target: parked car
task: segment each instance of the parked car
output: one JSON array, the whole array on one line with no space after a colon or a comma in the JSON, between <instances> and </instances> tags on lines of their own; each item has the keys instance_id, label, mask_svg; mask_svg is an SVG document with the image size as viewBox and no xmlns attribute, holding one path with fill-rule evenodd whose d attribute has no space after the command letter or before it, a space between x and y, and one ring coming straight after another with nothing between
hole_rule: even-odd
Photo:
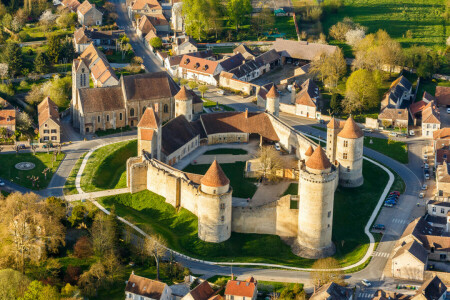
<instances>
[{"instance_id":1,"label":"parked car","mask_svg":"<svg viewBox=\"0 0 450 300\"><path fill-rule=\"evenodd\" d=\"M398 198L394 198L390 197L392 198L388 198L384 201L387 202L385 201L389 202L392 202L397 203Z\"/></svg>"},{"instance_id":2,"label":"parked car","mask_svg":"<svg viewBox=\"0 0 450 300\"><path fill-rule=\"evenodd\" d=\"M52 143L47 143L49 144L45 144L44 143L43 148L53 148L54 147Z\"/></svg>"},{"instance_id":3,"label":"parked car","mask_svg":"<svg viewBox=\"0 0 450 300\"><path fill-rule=\"evenodd\" d=\"M429 169L429 164L425 163L424 165L424 169Z\"/></svg>"},{"instance_id":4,"label":"parked car","mask_svg":"<svg viewBox=\"0 0 450 300\"><path fill-rule=\"evenodd\" d=\"M5 186L5 182L1 180L0 181L0 186Z\"/></svg>"},{"instance_id":5,"label":"parked car","mask_svg":"<svg viewBox=\"0 0 450 300\"><path fill-rule=\"evenodd\" d=\"M424 198L425 194L426 193L422 192L420 194L419 192L419 197L420 199Z\"/></svg>"},{"instance_id":6,"label":"parked car","mask_svg":"<svg viewBox=\"0 0 450 300\"><path fill-rule=\"evenodd\" d=\"M385 225L381 224L374 224L372 228L375 230L385 230Z\"/></svg>"},{"instance_id":7,"label":"parked car","mask_svg":"<svg viewBox=\"0 0 450 300\"><path fill-rule=\"evenodd\" d=\"M388 203L385 202L384 205L386 207L392 207L395 205Z\"/></svg>"},{"instance_id":8,"label":"parked car","mask_svg":"<svg viewBox=\"0 0 450 300\"><path fill-rule=\"evenodd\" d=\"M402 133L398 136L402 137L406 137L409 136L405 133Z\"/></svg>"},{"instance_id":9,"label":"parked car","mask_svg":"<svg viewBox=\"0 0 450 300\"><path fill-rule=\"evenodd\" d=\"M393 206L397 204L395 200L387 200L383 203L390 205L394 205Z\"/></svg>"},{"instance_id":10,"label":"parked car","mask_svg":"<svg viewBox=\"0 0 450 300\"><path fill-rule=\"evenodd\" d=\"M427 160L428 159L428 155L424 154L423 155L423 159Z\"/></svg>"},{"instance_id":11,"label":"parked car","mask_svg":"<svg viewBox=\"0 0 450 300\"><path fill-rule=\"evenodd\" d=\"M17 145L18 149L26 149L26 146L23 144L19 144Z\"/></svg>"},{"instance_id":12,"label":"parked car","mask_svg":"<svg viewBox=\"0 0 450 300\"><path fill-rule=\"evenodd\" d=\"M274 146L277 151L280 151L281 149L280 144L279 143L275 143L275 145Z\"/></svg>"},{"instance_id":13,"label":"parked car","mask_svg":"<svg viewBox=\"0 0 450 300\"><path fill-rule=\"evenodd\" d=\"M428 187L427 184L423 184L421 189L423 190L427 190Z\"/></svg>"},{"instance_id":14,"label":"parked car","mask_svg":"<svg viewBox=\"0 0 450 300\"><path fill-rule=\"evenodd\" d=\"M372 131L373 133L373 129L369 128L363 128L362 131L371 133Z\"/></svg>"},{"instance_id":15,"label":"parked car","mask_svg":"<svg viewBox=\"0 0 450 300\"><path fill-rule=\"evenodd\" d=\"M219 90L215 92L220 95L224 95L224 90L219 89Z\"/></svg>"},{"instance_id":16,"label":"parked car","mask_svg":"<svg viewBox=\"0 0 450 300\"><path fill-rule=\"evenodd\" d=\"M426 180L429 180L430 178L430 177L429 173L425 173L424 175Z\"/></svg>"},{"instance_id":17,"label":"parked car","mask_svg":"<svg viewBox=\"0 0 450 300\"><path fill-rule=\"evenodd\" d=\"M447 113L450 114L450 107L447 106Z\"/></svg>"},{"instance_id":18,"label":"parked car","mask_svg":"<svg viewBox=\"0 0 450 300\"><path fill-rule=\"evenodd\" d=\"M390 131L389 136L397 137L398 135L398 133L396 132L391 132Z\"/></svg>"},{"instance_id":19,"label":"parked car","mask_svg":"<svg viewBox=\"0 0 450 300\"><path fill-rule=\"evenodd\" d=\"M398 191L392 191L391 193L390 191L390 196L391 194L395 194L399 196L400 196L400 192Z\"/></svg>"},{"instance_id":20,"label":"parked car","mask_svg":"<svg viewBox=\"0 0 450 300\"><path fill-rule=\"evenodd\" d=\"M367 279L363 279L361 282L364 286L369 287L371 286L371 284Z\"/></svg>"},{"instance_id":21,"label":"parked car","mask_svg":"<svg viewBox=\"0 0 450 300\"><path fill-rule=\"evenodd\" d=\"M409 133L410 136L415 136L415 134L414 130L410 130Z\"/></svg>"}]
</instances>

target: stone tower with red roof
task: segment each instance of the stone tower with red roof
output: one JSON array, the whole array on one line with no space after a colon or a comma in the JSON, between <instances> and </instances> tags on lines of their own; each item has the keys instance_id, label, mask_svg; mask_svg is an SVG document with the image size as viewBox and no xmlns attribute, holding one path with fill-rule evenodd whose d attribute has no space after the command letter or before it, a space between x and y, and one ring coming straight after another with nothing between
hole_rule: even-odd
<instances>
[{"instance_id":1,"label":"stone tower with red roof","mask_svg":"<svg viewBox=\"0 0 450 300\"><path fill-rule=\"evenodd\" d=\"M160 160L161 158L161 123L156 112L151 108L147 108L144 113L138 125L138 156L142 156L144 151L152 158Z\"/></svg>"},{"instance_id":2,"label":"stone tower with red roof","mask_svg":"<svg viewBox=\"0 0 450 300\"><path fill-rule=\"evenodd\" d=\"M174 96L175 102L175 117L177 117L181 115L184 115L189 122L192 121L193 115L193 97L191 93L187 90L185 86L182 86L179 92Z\"/></svg>"},{"instance_id":3,"label":"stone tower with red roof","mask_svg":"<svg viewBox=\"0 0 450 300\"><path fill-rule=\"evenodd\" d=\"M269 91L266 96L266 111L271 114L278 117L279 115L279 96L274 84L271 88Z\"/></svg>"},{"instance_id":4,"label":"stone tower with red roof","mask_svg":"<svg viewBox=\"0 0 450 300\"><path fill-rule=\"evenodd\" d=\"M335 251L335 247L332 241L333 209L334 199L334 195L337 184L338 176L337 166L331 163L321 146L318 146L311 155L306 157L306 161L301 161L300 165L299 188L299 193L300 199L299 204L297 241L300 247L300 254L302 257L319 258L332 255Z\"/></svg>"},{"instance_id":5,"label":"stone tower with red roof","mask_svg":"<svg viewBox=\"0 0 450 300\"><path fill-rule=\"evenodd\" d=\"M225 241L230 238L231 234L232 210L232 190L229 180L216 160L214 160L207 172L200 180L199 194L200 194L199 200L202 204L199 204L197 209L198 221L198 237L204 241L217 243Z\"/></svg>"}]
</instances>

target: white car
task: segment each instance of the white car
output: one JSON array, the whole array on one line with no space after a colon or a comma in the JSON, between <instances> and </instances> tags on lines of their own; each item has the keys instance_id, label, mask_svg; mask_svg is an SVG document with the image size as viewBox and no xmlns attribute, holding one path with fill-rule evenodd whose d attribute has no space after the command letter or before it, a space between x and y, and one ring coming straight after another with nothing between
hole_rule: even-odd
<instances>
[{"instance_id":1,"label":"white car","mask_svg":"<svg viewBox=\"0 0 450 300\"><path fill-rule=\"evenodd\" d=\"M216 91L216 93L220 95L224 95L224 90L220 90Z\"/></svg>"},{"instance_id":2,"label":"white car","mask_svg":"<svg viewBox=\"0 0 450 300\"><path fill-rule=\"evenodd\" d=\"M422 192L420 194L419 192L419 197L420 199L424 198L425 194L426 193Z\"/></svg>"},{"instance_id":3,"label":"white car","mask_svg":"<svg viewBox=\"0 0 450 300\"><path fill-rule=\"evenodd\" d=\"M410 136L414 136L415 134L414 130L410 130L409 133Z\"/></svg>"},{"instance_id":4,"label":"white car","mask_svg":"<svg viewBox=\"0 0 450 300\"><path fill-rule=\"evenodd\" d=\"M280 144L279 143L275 143L275 145L274 146L277 151L280 151L281 149Z\"/></svg>"},{"instance_id":5,"label":"white car","mask_svg":"<svg viewBox=\"0 0 450 300\"><path fill-rule=\"evenodd\" d=\"M425 163L424 165L424 169L429 169L429 164Z\"/></svg>"},{"instance_id":6,"label":"white car","mask_svg":"<svg viewBox=\"0 0 450 300\"><path fill-rule=\"evenodd\" d=\"M423 157L424 160L427 160L428 159L428 155L424 154Z\"/></svg>"},{"instance_id":7,"label":"white car","mask_svg":"<svg viewBox=\"0 0 450 300\"><path fill-rule=\"evenodd\" d=\"M424 190L427 190L428 187L427 184L423 184L422 188L420 189Z\"/></svg>"},{"instance_id":8,"label":"white car","mask_svg":"<svg viewBox=\"0 0 450 300\"><path fill-rule=\"evenodd\" d=\"M447 113L450 114L450 107L447 108Z\"/></svg>"},{"instance_id":9,"label":"white car","mask_svg":"<svg viewBox=\"0 0 450 300\"><path fill-rule=\"evenodd\" d=\"M361 282L364 286L369 287L371 286L371 284L367 279L363 279Z\"/></svg>"},{"instance_id":10,"label":"white car","mask_svg":"<svg viewBox=\"0 0 450 300\"><path fill-rule=\"evenodd\" d=\"M430 179L430 176L427 172L425 175L425 179L428 180Z\"/></svg>"},{"instance_id":11,"label":"white car","mask_svg":"<svg viewBox=\"0 0 450 300\"><path fill-rule=\"evenodd\" d=\"M5 186L5 182L1 180L0 181L0 186Z\"/></svg>"}]
</instances>

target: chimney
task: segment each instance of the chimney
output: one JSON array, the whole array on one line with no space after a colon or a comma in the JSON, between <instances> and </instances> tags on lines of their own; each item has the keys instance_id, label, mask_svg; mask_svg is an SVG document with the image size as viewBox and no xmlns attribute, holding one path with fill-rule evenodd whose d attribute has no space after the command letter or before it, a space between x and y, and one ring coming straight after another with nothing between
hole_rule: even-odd
<instances>
[{"instance_id":1,"label":"chimney","mask_svg":"<svg viewBox=\"0 0 450 300\"><path fill-rule=\"evenodd\" d=\"M248 108L246 108L245 111L245 119L248 119Z\"/></svg>"},{"instance_id":2,"label":"chimney","mask_svg":"<svg viewBox=\"0 0 450 300\"><path fill-rule=\"evenodd\" d=\"M231 276L231 280L234 280L234 274L232 272Z\"/></svg>"}]
</instances>

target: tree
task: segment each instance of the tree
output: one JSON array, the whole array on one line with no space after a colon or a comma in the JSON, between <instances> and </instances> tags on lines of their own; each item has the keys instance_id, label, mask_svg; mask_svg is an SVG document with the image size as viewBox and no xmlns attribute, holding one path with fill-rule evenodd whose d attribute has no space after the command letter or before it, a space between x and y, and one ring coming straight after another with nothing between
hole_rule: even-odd
<instances>
[{"instance_id":1,"label":"tree","mask_svg":"<svg viewBox=\"0 0 450 300\"><path fill-rule=\"evenodd\" d=\"M75 286L73 286L69 283L67 283L61 290L61 296L65 298L75 299L74 298L74 297L77 293L78 292L78 288Z\"/></svg>"},{"instance_id":2,"label":"tree","mask_svg":"<svg viewBox=\"0 0 450 300\"><path fill-rule=\"evenodd\" d=\"M24 295L20 300L59 300L59 294L56 288L57 287L42 284L40 281L35 280L30 283Z\"/></svg>"},{"instance_id":3,"label":"tree","mask_svg":"<svg viewBox=\"0 0 450 300\"><path fill-rule=\"evenodd\" d=\"M23 57L21 49L18 43L8 43L5 48L2 54L3 59L2 57L4 63L8 64L8 71L9 75L13 77L21 72L23 63Z\"/></svg>"},{"instance_id":4,"label":"tree","mask_svg":"<svg viewBox=\"0 0 450 300\"><path fill-rule=\"evenodd\" d=\"M144 254L148 256L153 256L155 260L157 271L157 275L156 279L159 280L159 268L160 258L164 256L167 251L167 248L163 239L158 235L155 235L150 237L146 237L144 243Z\"/></svg>"},{"instance_id":5,"label":"tree","mask_svg":"<svg viewBox=\"0 0 450 300\"><path fill-rule=\"evenodd\" d=\"M341 99L341 95L337 93L333 93L330 102L330 107L334 115L335 115L339 114L340 110Z\"/></svg>"},{"instance_id":6,"label":"tree","mask_svg":"<svg viewBox=\"0 0 450 300\"><path fill-rule=\"evenodd\" d=\"M340 48L337 48L337 50L330 54L325 53L321 53L318 59L314 60L311 64L311 72L317 76L319 76L321 80L327 87L332 88L336 87L339 80L346 72L347 68L346 62L342 52Z\"/></svg>"},{"instance_id":7,"label":"tree","mask_svg":"<svg viewBox=\"0 0 450 300\"><path fill-rule=\"evenodd\" d=\"M19 272L15 270L9 269L0 270L0 299L17 299L23 296L30 282L30 281L26 276Z\"/></svg>"},{"instance_id":8,"label":"tree","mask_svg":"<svg viewBox=\"0 0 450 300\"><path fill-rule=\"evenodd\" d=\"M46 53L48 58L50 59L51 63L57 63L59 58L61 47L61 41L59 36L55 35L51 35L48 39L48 43L47 44L48 46L47 53Z\"/></svg>"},{"instance_id":9,"label":"tree","mask_svg":"<svg viewBox=\"0 0 450 300\"><path fill-rule=\"evenodd\" d=\"M230 21L235 27L235 28L237 32L240 26L243 22L246 15L250 14L252 10L251 1L249 0L229 0L227 4L227 8L228 16Z\"/></svg>"},{"instance_id":10,"label":"tree","mask_svg":"<svg viewBox=\"0 0 450 300\"><path fill-rule=\"evenodd\" d=\"M78 284L84 295L89 296L94 296L98 288L102 287L104 283L106 276L106 272L104 267L101 262L97 262L91 266L90 269L82 274L78 282Z\"/></svg>"},{"instance_id":11,"label":"tree","mask_svg":"<svg viewBox=\"0 0 450 300\"><path fill-rule=\"evenodd\" d=\"M59 107L64 108L68 107L70 101L69 100L71 93L72 84L71 77L64 77L60 78L57 74L53 79L53 80L45 82L42 86L42 91L44 96L49 96L55 104ZM43 98L40 98L38 102L42 101Z\"/></svg>"},{"instance_id":12,"label":"tree","mask_svg":"<svg viewBox=\"0 0 450 300\"><path fill-rule=\"evenodd\" d=\"M339 22L329 28L329 35L333 38L339 41L345 41L346 35L349 30L355 29L358 25L353 22L350 18L346 17L347 18L344 18L342 22Z\"/></svg>"},{"instance_id":13,"label":"tree","mask_svg":"<svg viewBox=\"0 0 450 300\"><path fill-rule=\"evenodd\" d=\"M433 50L429 49L424 46L412 46L404 51L405 59L405 65L412 69L416 69L417 75L420 77L427 78L434 74L441 64L441 58L437 52Z\"/></svg>"},{"instance_id":14,"label":"tree","mask_svg":"<svg viewBox=\"0 0 450 300\"><path fill-rule=\"evenodd\" d=\"M78 239L78 240L74 246L74 255L79 258L84 259L82 258L87 258L93 255L93 246L91 241L87 236L83 236Z\"/></svg>"},{"instance_id":15,"label":"tree","mask_svg":"<svg viewBox=\"0 0 450 300\"><path fill-rule=\"evenodd\" d=\"M271 9L266 5L265 5L258 14L255 14L252 18L252 29L256 32L258 37L265 32L269 30L274 27L275 21L275 17Z\"/></svg>"},{"instance_id":16,"label":"tree","mask_svg":"<svg viewBox=\"0 0 450 300\"><path fill-rule=\"evenodd\" d=\"M150 46L154 49L160 49L162 46L162 42L161 38L157 37L152 37L154 38L151 38L149 42Z\"/></svg>"},{"instance_id":17,"label":"tree","mask_svg":"<svg viewBox=\"0 0 450 300\"><path fill-rule=\"evenodd\" d=\"M17 129L21 131L25 131L32 126L33 121L29 114L25 112L18 112L17 115L16 119L16 123Z\"/></svg>"},{"instance_id":18,"label":"tree","mask_svg":"<svg viewBox=\"0 0 450 300\"><path fill-rule=\"evenodd\" d=\"M68 265L64 276L64 282L71 284L76 284L78 281L82 272L82 270L80 267L71 265Z\"/></svg>"},{"instance_id":19,"label":"tree","mask_svg":"<svg viewBox=\"0 0 450 300\"><path fill-rule=\"evenodd\" d=\"M77 14L73 12L67 11L69 10L64 10L60 16L56 19L56 24L61 28L69 28L75 25L77 21Z\"/></svg>"},{"instance_id":20,"label":"tree","mask_svg":"<svg viewBox=\"0 0 450 300\"><path fill-rule=\"evenodd\" d=\"M8 13L4 15L2 20L2 24L5 28L10 29L11 29L12 25L13 17L9 14Z\"/></svg>"},{"instance_id":21,"label":"tree","mask_svg":"<svg viewBox=\"0 0 450 300\"><path fill-rule=\"evenodd\" d=\"M286 285L282 290L278 299L283 300L293 299L298 300L305 300L306 298L306 294L301 285L299 284L295 284L292 288L290 285Z\"/></svg>"},{"instance_id":22,"label":"tree","mask_svg":"<svg viewBox=\"0 0 450 300\"><path fill-rule=\"evenodd\" d=\"M98 255L102 255L114 251L116 247L117 233L117 224L114 216L101 213L97 213L94 219L91 232L93 242L93 246L94 252Z\"/></svg>"},{"instance_id":23,"label":"tree","mask_svg":"<svg viewBox=\"0 0 450 300\"><path fill-rule=\"evenodd\" d=\"M185 30L187 34L191 36L195 39L200 41L206 37L209 30L209 11L210 13L208 0L184 0L182 6L182 11L184 18Z\"/></svg>"},{"instance_id":24,"label":"tree","mask_svg":"<svg viewBox=\"0 0 450 300\"><path fill-rule=\"evenodd\" d=\"M51 9L47 9L49 10L44 11L40 17L39 19L39 23L44 29L44 31L48 31L53 24L54 26L55 19L58 17L52 13Z\"/></svg>"},{"instance_id":25,"label":"tree","mask_svg":"<svg viewBox=\"0 0 450 300\"><path fill-rule=\"evenodd\" d=\"M204 96L204 93L208 91L208 89L209 89L207 85L200 85L198 88L198 89L201 93L203 99Z\"/></svg>"},{"instance_id":26,"label":"tree","mask_svg":"<svg viewBox=\"0 0 450 300\"><path fill-rule=\"evenodd\" d=\"M372 71L361 69L353 72L349 77L346 83L346 96L343 102L344 110L348 113L357 112L355 111L361 110L362 107L369 109L377 107L379 103L379 98L377 82L373 75Z\"/></svg>"},{"instance_id":27,"label":"tree","mask_svg":"<svg viewBox=\"0 0 450 300\"><path fill-rule=\"evenodd\" d=\"M276 172L283 168L284 164L279 152L275 150L273 146L262 146L258 151L257 156L261 164L262 178L266 179L270 181L274 181L278 180Z\"/></svg>"},{"instance_id":28,"label":"tree","mask_svg":"<svg viewBox=\"0 0 450 300\"><path fill-rule=\"evenodd\" d=\"M335 258L329 257L328 258L318 259L311 268L315 270L310 273L312 281L315 287L318 288L330 282L334 282L340 285L345 285L344 278L344 273L342 270L338 270L340 267L338 262Z\"/></svg>"},{"instance_id":29,"label":"tree","mask_svg":"<svg viewBox=\"0 0 450 300\"><path fill-rule=\"evenodd\" d=\"M62 62L63 63L72 62L75 56L75 51L72 39L68 38L66 38L62 43L59 51L58 60Z\"/></svg>"},{"instance_id":30,"label":"tree","mask_svg":"<svg viewBox=\"0 0 450 300\"><path fill-rule=\"evenodd\" d=\"M365 32L363 29L359 28L355 29L348 30L345 36L346 43L353 47L357 45L365 36Z\"/></svg>"},{"instance_id":31,"label":"tree","mask_svg":"<svg viewBox=\"0 0 450 300\"><path fill-rule=\"evenodd\" d=\"M86 207L82 204L77 204L72 210L72 212L68 220L71 223L72 227L76 227L82 223L87 213L87 211Z\"/></svg>"},{"instance_id":32,"label":"tree","mask_svg":"<svg viewBox=\"0 0 450 300\"><path fill-rule=\"evenodd\" d=\"M48 58L46 54L42 52L38 52L36 57L34 61L34 68L37 73L41 74L45 74L49 72L49 62Z\"/></svg>"},{"instance_id":33,"label":"tree","mask_svg":"<svg viewBox=\"0 0 450 300\"><path fill-rule=\"evenodd\" d=\"M65 245L65 236L64 227L60 221L60 212L53 207L48 205L45 201L41 201L37 195L29 193L27 194L13 193L0 202L0 228L5 229L0 232L0 249L5 257L9 258L14 261L16 268L24 272L25 265L28 261L33 262L38 262L45 258L47 253L56 253L61 245Z\"/></svg>"},{"instance_id":34,"label":"tree","mask_svg":"<svg viewBox=\"0 0 450 300\"><path fill-rule=\"evenodd\" d=\"M191 90L193 90L198 87L198 83L195 81L190 81L189 80L188 85Z\"/></svg>"}]
</instances>

